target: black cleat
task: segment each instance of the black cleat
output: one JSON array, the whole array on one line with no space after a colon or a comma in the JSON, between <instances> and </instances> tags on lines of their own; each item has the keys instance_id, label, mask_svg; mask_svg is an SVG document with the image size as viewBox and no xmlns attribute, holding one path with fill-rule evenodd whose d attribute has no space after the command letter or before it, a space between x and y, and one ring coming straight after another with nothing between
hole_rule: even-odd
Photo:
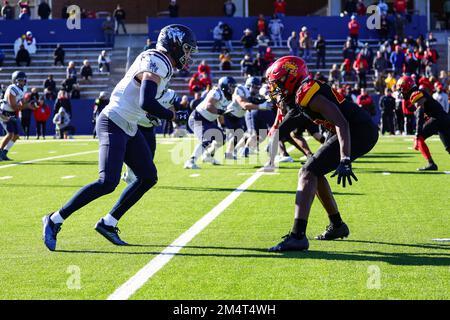
<instances>
[{"instance_id":1,"label":"black cleat","mask_svg":"<svg viewBox=\"0 0 450 320\"><path fill-rule=\"evenodd\" d=\"M341 225L337 227L332 224L329 224L326 228L325 232L315 237L316 240L334 240L339 238L343 239L348 237L349 235L349 230L348 226L344 223L341 224Z\"/></svg>"},{"instance_id":2,"label":"black cleat","mask_svg":"<svg viewBox=\"0 0 450 320\"><path fill-rule=\"evenodd\" d=\"M436 171L438 170L438 166L434 163L431 163L426 166L421 168L416 169L419 171Z\"/></svg>"},{"instance_id":3,"label":"black cleat","mask_svg":"<svg viewBox=\"0 0 450 320\"><path fill-rule=\"evenodd\" d=\"M294 251L299 251L308 250L309 246L309 242L306 236L302 237L304 238L299 239L295 237L291 233L282 237L283 241L276 245L268 249L269 252L273 252Z\"/></svg>"},{"instance_id":4,"label":"black cleat","mask_svg":"<svg viewBox=\"0 0 450 320\"><path fill-rule=\"evenodd\" d=\"M8 151L6 150L1 150L0 152L0 156L1 160L6 161L12 161L7 155Z\"/></svg>"},{"instance_id":5,"label":"black cleat","mask_svg":"<svg viewBox=\"0 0 450 320\"><path fill-rule=\"evenodd\" d=\"M108 240L115 245L121 246L125 246L129 244L120 239L119 235L117 234L121 232L120 231L119 228L106 225L103 220L102 218L95 226L95 230L103 236Z\"/></svg>"}]
</instances>

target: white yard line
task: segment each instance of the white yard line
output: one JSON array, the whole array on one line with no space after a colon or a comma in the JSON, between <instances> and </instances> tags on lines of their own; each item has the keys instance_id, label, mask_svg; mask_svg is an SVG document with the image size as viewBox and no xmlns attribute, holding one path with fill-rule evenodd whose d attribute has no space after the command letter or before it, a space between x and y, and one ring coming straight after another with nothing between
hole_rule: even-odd
<instances>
[{"instance_id":1,"label":"white yard line","mask_svg":"<svg viewBox=\"0 0 450 320\"><path fill-rule=\"evenodd\" d=\"M215 207L198 221L190 228L186 231L147 264L126 282L118 288L106 299L111 300L127 300L155 274L160 270L185 246L197 235L201 232L227 208L246 190L257 180L264 174L260 172L256 172Z\"/></svg>"},{"instance_id":2,"label":"white yard line","mask_svg":"<svg viewBox=\"0 0 450 320\"><path fill-rule=\"evenodd\" d=\"M71 157L96 153L99 151L97 150L91 150L93 151L88 151L63 155L38 159L32 160L16 163L5 165L0 166L0 169L3 169L17 166L22 165L29 164L46 161L58 159Z\"/></svg>"}]
</instances>

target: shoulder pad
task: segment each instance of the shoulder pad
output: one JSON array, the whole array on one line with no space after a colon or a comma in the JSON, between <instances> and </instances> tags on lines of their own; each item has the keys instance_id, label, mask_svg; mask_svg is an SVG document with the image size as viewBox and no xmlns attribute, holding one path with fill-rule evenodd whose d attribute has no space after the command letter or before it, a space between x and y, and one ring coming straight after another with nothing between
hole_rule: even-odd
<instances>
[{"instance_id":1,"label":"shoulder pad","mask_svg":"<svg viewBox=\"0 0 450 320\"><path fill-rule=\"evenodd\" d=\"M320 84L314 80L308 80L301 85L296 94L296 101L299 106L303 107L307 107L313 96L318 92L320 88Z\"/></svg>"},{"instance_id":2,"label":"shoulder pad","mask_svg":"<svg viewBox=\"0 0 450 320\"><path fill-rule=\"evenodd\" d=\"M422 91L418 90L418 91L413 92L410 98L410 102L413 104L417 103L420 99L424 97L424 95Z\"/></svg>"},{"instance_id":3,"label":"shoulder pad","mask_svg":"<svg viewBox=\"0 0 450 320\"><path fill-rule=\"evenodd\" d=\"M141 59L140 66L141 71L147 71L155 74L163 78L166 78L172 75L172 67L169 61L165 55L158 51L154 50L150 50L141 54L140 59Z\"/></svg>"}]
</instances>

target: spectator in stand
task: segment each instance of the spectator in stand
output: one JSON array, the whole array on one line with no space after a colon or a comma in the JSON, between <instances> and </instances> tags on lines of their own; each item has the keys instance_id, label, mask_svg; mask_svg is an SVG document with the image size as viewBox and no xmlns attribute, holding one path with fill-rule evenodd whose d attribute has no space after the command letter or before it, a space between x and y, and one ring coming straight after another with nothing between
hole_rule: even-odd
<instances>
[{"instance_id":1,"label":"spectator in stand","mask_svg":"<svg viewBox=\"0 0 450 320\"><path fill-rule=\"evenodd\" d=\"M359 34L360 26L357 20L355 15L352 15L351 18L350 22L348 24L349 36L351 40L352 46L354 49L357 48L358 44Z\"/></svg>"},{"instance_id":2,"label":"spectator in stand","mask_svg":"<svg viewBox=\"0 0 450 320\"><path fill-rule=\"evenodd\" d=\"M253 64L252 72L254 76L264 76L266 71L268 67L268 65L263 55L257 53L254 61Z\"/></svg>"},{"instance_id":3,"label":"spectator in stand","mask_svg":"<svg viewBox=\"0 0 450 320\"><path fill-rule=\"evenodd\" d=\"M275 14L271 20L270 20L268 28L269 28L270 34L273 44L274 47L282 47L282 34L284 27L284 26L280 19L275 16Z\"/></svg>"},{"instance_id":4,"label":"spectator in stand","mask_svg":"<svg viewBox=\"0 0 450 320\"><path fill-rule=\"evenodd\" d=\"M342 77L340 69L339 69L337 64L333 64L332 67L332 68L329 72L328 82L331 84L335 84L339 86L340 85L342 81Z\"/></svg>"},{"instance_id":5,"label":"spectator in stand","mask_svg":"<svg viewBox=\"0 0 450 320\"><path fill-rule=\"evenodd\" d=\"M28 11L24 8L20 10L19 18L17 19L22 20L30 20L30 15L29 11Z\"/></svg>"},{"instance_id":6,"label":"spectator in stand","mask_svg":"<svg viewBox=\"0 0 450 320\"><path fill-rule=\"evenodd\" d=\"M112 20L111 16L108 15L102 25L102 29L104 33L105 38L105 42L107 46L109 46L113 47L114 45L115 23Z\"/></svg>"},{"instance_id":7,"label":"spectator in stand","mask_svg":"<svg viewBox=\"0 0 450 320\"><path fill-rule=\"evenodd\" d=\"M446 113L450 112L449 111L449 97L447 93L445 91L444 87L441 83L437 82L435 84L435 92L432 96L434 99L440 103Z\"/></svg>"},{"instance_id":8,"label":"spectator in stand","mask_svg":"<svg viewBox=\"0 0 450 320\"><path fill-rule=\"evenodd\" d=\"M393 96L395 100L396 105L395 106L394 123L395 131L395 135L403 135L404 125L404 117L402 107L402 102L403 100L401 96L397 90L396 90L394 91L393 92Z\"/></svg>"},{"instance_id":9,"label":"spectator in stand","mask_svg":"<svg viewBox=\"0 0 450 320\"><path fill-rule=\"evenodd\" d=\"M277 18L284 18L286 15L286 2L283 0L276 0L274 3L274 16L275 14Z\"/></svg>"},{"instance_id":10,"label":"spectator in stand","mask_svg":"<svg viewBox=\"0 0 450 320\"><path fill-rule=\"evenodd\" d=\"M435 47L433 46L437 45L437 40L434 36L432 32L429 32L428 35L426 42L427 47Z\"/></svg>"},{"instance_id":11,"label":"spectator in stand","mask_svg":"<svg viewBox=\"0 0 450 320\"><path fill-rule=\"evenodd\" d=\"M253 76L253 62L251 56L248 54L247 53L244 57L244 59L240 62L241 66L241 71L243 76L247 77L248 76Z\"/></svg>"},{"instance_id":12,"label":"spectator in stand","mask_svg":"<svg viewBox=\"0 0 450 320\"><path fill-rule=\"evenodd\" d=\"M18 51L15 59L16 61L17 66L22 66L22 62L26 64L26 66L30 66L31 62L31 58L29 53L27 49L26 50L23 44L19 46L21 47L20 48L19 51Z\"/></svg>"},{"instance_id":13,"label":"spectator in stand","mask_svg":"<svg viewBox=\"0 0 450 320\"><path fill-rule=\"evenodd\" d=\"M299 34L299 45L303 52L303 56L302 57L307 63L311 56L311 54L312 41L310 35L306 26L303 26Z\"/></svg>"},{"instance_id":14,"label":"spectator in stand","mask_svg":"<svg viewBox=\"0 0 450 320\"><path fill-rule=\"evenodd\" d=\"M25 135L26 140L29 140L31 121L31 116L36 107L37 102L39 99L39 95L37 89L38 88L32 88L30 98L30 102L28 106L20 111L20 117L21 125Z\"/></svg>"},{"instance_id":15,"label":"spectator in stand","mask_svg":"<svg viewBox=\"0 0 450 320\"><path fill-rule=\"evenodd\" d=\"M328 82L327 81L326 77L320 72L318 70L315 74L313 79L316 81L324 82Z\"/></svg>"},{"instance_id":16,"label":"spectator in stand","mask_svg":"<svg viewBox=\"0 0 450 320\"><path fill-rule=\"evenodd\" d=\"M93 130L93 137L95 140L96 136L96 123L98 118L105 107L109 104L110 100L109 100L107 92L103 91L99 93L99 97L95 100L95 102L93 110L93 116L92 121L94 129Z\"/></svg>"},{"instance_id":17,"label":"spectator in stand","mask_svg":"<svg viewBox=\"0 0 450 320\"><path fill-rule=\"evenodd\" d=\"M255 44L255 40L250 29L248 29L248 28L244 30L244 35L241 39L241 43L243 44L245 54L250 56L251 57L253 53L253 47Z\"/></svg>"},{"instance_id":18,"label":"spectator in stand","mask_svg":"<svg viewBox=\"0 0 450 320\"><path fill-rule=\"evenodd\" d=\"M356 13L357 7L357 0L346 0L346 2L344 6L344 13L348 15L354 15L352 14Z\"/></svg>"},{"instance_id":19,"label":"spectator in stand","mask_svg":"<svg viewBox=\"0 0 450 320\"><path fill-rule=\"evenodd\" d=\"M365 88L361 88L361 93L357 98L357 105L366 111L372 116L376 116L376 109L372 98L367 92Z\"/></svg>"},{"instance_id":20,"label":"spectator in stand","mask_svg":"<svg viewBox=\"0 0 450 320\"><path fill-rule=\"evenodd\" d=\"M411 50L412 49L407 49L406 53L405 58L404 72L409 75L416 74L420 73L419 72L420 65L420 61L418 61L415 55Z\"/></svg>"},{"instance_id":21,"label":"spectator in stand","mask_svg":"<svg viewBox=\"0 0 450 320\"><path fill-rule=\"evenodd\" d=\"M39 17L43 20L45 20L49 19L49 17L52 11L46 0L41 0L39 5L38 8L38 13Z\"/></svg>"},{"instance_id":22,"label":"spectator in stand","mask_svg":"<svg viewBox=\"0 0 450 320\"><path fill-rule=\"evenodd\" d=\"M272 48L268 47L264 55L264 59L267 65L267 67L270 67L273 63L275 60L275 56L272 51Z\"/></svg>"},{"instance_id":23,"label":"spectator in stand","mask_svg":"<svg viewBox=\"0 0 450 320\"><path fill-rule=\"evenodd\" d=\"M358 84L360 88L365 89L367 86L367 76L366 78L368 71L368 63L365 57L360 53L355 61L353 65L353 69L354 69L357 76Z\"/></svg>"},{"instance_id":24,"label":"spectator in stand","mask_svg":"<svg viewBox=\"0 0 450 320\"><path fill-rule=\"evenodd\" d=\"M223 26L223 22L221 20L215 27L213 30L213 38L214 42L212 50L214 52L221 52L222 48L222 41L223 37L222 35L223 31L222 26Z\"/></svg>"},{"instance_id":25,"label":"spectator in stand","mask_svg":"<svg viewBox=\"0 0 450 320\"><path fill-rule=\"evenodd\" d=\"M388 15L386 14L381 14L380 19L380 28L378 31L380 41L385 41L388 39L390 27L389 26Z\"/></svg>"},{"instance_id":26,"label":"spectator in stand","mask_svg":"<svg viewBox=\"0 0 450 320\"><path fill-rule=\"evenodd\" d=\"M100 72L105 73L110 73L110 63L111 61L105 49L100 54L98 58L98 67Z\"/></svg>"},{"instance_id":27,"label":"spectator in stand","mask_svg":"<svg viewBox=\"0 0 450 320\"><path fill-rule=\"evenodd\" d=\"M387 60L382 54L379 50L377 53L372 65L375 75L375 79L379 79L384 78L385 72L390 66L388 61Z\"/></svg>"},{"instance_id":28,"label":"spectator in stand","mask_svg":"<svg viewBox=\"0 0 450 320\"><path fill-rule=\"evenodd\" d=\"M207 87L208 85L212 85L212 80L211 69L209 65L207 64L206 60L202 60L200 64L198 66L197 71L199 74L199 78L202 83L203 83L203 87Z\"/></svg>"},{"instance_id":29,"label":"spectator in stand","mask_svg":"<svg viewBox=\"0 0 450 320\"><path fill-rule=\"evenodd\" d=\"M202 82L200 81L199 74L198 72L197 72L193 74L189 81L189 91L191 95L197 90L202 91L204 88Z\"/></svg>"},{"instance_id":30,"label":"spectator in stand","mask_svg":"<svg viewBox=\"0 0 450 320\"><path fill-rule=\"evenodd\" d=\"M356 54L355 50L352 45L352 42L349 40L345 43L343 51L343 56L344 60L347 59L349 59L352 64L355 59L356 59Z\"/></svg>"},{"instance_id":31,"label":"spectator in stand","mask_svg":"<svg viewBox=\"0 0 450 320\"><path fill-rule=\"evenodd\" d=\"M229 17L233 17L236 11L236 7L233 1L231 0L227 0L224 2L223 11L225 16Z\"/></svg>"},{"instance_id":32,"label":"spectator in stand","mask_svg":"<svg viewBox=\"0 0 450 320\"><path fill-rule=\"evenodd\" d=\"M369 43L365 43L363 48L360 52L361 55L367 60L368 66L368 70L370 73L374 58L373 52L369 45Z\"/></svg>"},{"instance_id":33,"label":"spectator in stand","mask_svg":"<svg viewBox=\"0 0 450 320\"><path fill-rule=\"evenodd\" d=\"M392 72L389 72L388 75L385 80L386 86L386 87L392 91L396 90L395 89L396 83L397 82L395 77L394 76Z\"/></svg>"},{"instance_id":34,"label":"spectator in stand","mask_svg":"<svg viewBox=\"0 0 450 320\"><path fill-rule=\"evenodd\" d=\"M66 139L71 138L74 133L74 127L70 124L71 118L70 114L63 108L60 108L58 112L59 113L56 113L53 119L53 123L55 124L56 134L60 136L58 137L61 139Z\"/></svg>"},{"instance_id":35,"label":"spectator in stand","mask_svg":"<svg viewBox=\"0 0 450 320\"><path fill-rule=\"evenodd\" d=\"M389 7L386 3L385 0L379 0L378 7L379 11L381 16L386 16L388 13Z\"/></svg>"},{"instance_id":36,"label":"spectator in stand","mask_svg":"<svg viewBox=\"0 0 450 320\"><path fill-rule=\"evenodd\" d=\"M342 78L344 82L349 81L354 81L354 73L352 68L352 64L350 60L351 59L346 58L342 64L340 69L341 71Z\"/></svg>"},{"instance_id":37,"label":"spectator in stand","mask_svg":"<svg viewBox=\"0 0 450 320\"><path fill-rule=\"evenodd\" d=\"M316 65L317 69L319 69L321 65L321 67L325 70L326 50L326 42L322 35L319 34L314 46L316 50L316 60L317 58Z\"/></svg>"},{"instance_id":38,"label":"spectator in stand","mask_svg":"<svg viewBox=\"0 0 450 320\"><path fill-rule=\"evenodd\" d=\"M391 53L390 60L391 63L394 71L395 76L401 76L403 72L403 69L405 61L405 56L400 46L398 44L395 48L395 51Z\"/></svg>"},{"instance_id":39,"label":"spectator in stand","mask_svg":"<svg viewBox=\"0 0 450 320\"><path fill-rule=\"evenodd\" d=\"M146 43L146 44L143 49L143 51L148 51L146 50L154 49L155 47L152 43L151 39L149 38L147 38Z\"/></svg>"},{"instance_id":40,"label":"spectator in stand","mask_svg":"<svg viewBox=\"0 0 450 320\"><path fill-rule=\"evenodd\" d=\"M65 20L67 20L69 17L69 13L67 12L69 4L69 3L70 2L66 1L61 9L61 18Z\"/></svg>"},{"instance_id":41,"label":"spectator in stand","mask_svg":"<svg viewBox=\"0 0 450 320\"><path fill-rule=\"evenodd\" d=\"M72 106L70 100L66 91L62 90L61 89L58 93L58 95L54 105L54 114L57 114L61 108L64 108L69 115L72 115Z\"/></svg>"},{"instance_id":42,"label":"spectator in stand","mask_svg":"<svg viewBox=\"0 0 450 320\"><path fill-rule=\"evenodd\" d=\"M263 30L267 35L267 23L263 14L259 14L259 16L257 22L257 28L256 28L259 35Z\"/></svg>"},{"instance_id":43,"label":"spectator in stand","mask_svg":"<svg viewBox=\"0 0 450 320\"><path fill-rule=\"evenodd\" d=\"M361 16L365 16L367 12L366 6L365 5L363 1L364 0L358 0L357 4L356 5L356 11L357 15Z\"/></svg>"},{"instance_id":44,"label":"spectator in stand","mask_svg":"<svg viewBox=\"0 0 450 320\"><path fill-rule=\"evenodd\" d=\"M55 82L52 74L49 74L46 80L44 80L43 87L44 89L47 88L51 91L55 93L56 95L56 82Z\"/></svg>"},{"instance_id":45,"label":"spectator in stand","mask_svg":"<svg viewBox=\"0 0 450 320\"><path fill-rule=\"evenodd\" d=\"M266 51L269 46L270 39L267 36L264 31L261 31L259 35L257 37L258 52L262 55L265 54Z\"/></svg>"},{"instance_id":46,"label":"spectator in stand","mask_svg":"<svg viewBox=\"0 0 450 320\"><path fill-rule=\"evenodd\" d=\"M439 74L439 76L438 81L445 87L443 88L447 88L450 83L450 78L449 80L448 74L445 70L441 70Z\"/></svg>"},{"instance_id":47,"label":"spectator in stand","mask_svg":"<svg viewBox=\"0 0 450 320\"><path fill-rule=\"evenodd\" d=\"M74 100L75 99L80 99L81 97L80 86L76 83L75 83L72 88L70 96L70 99Z\"/></svg>"},{"instance_id":48,"label":"spectator in stand","mask_svg":"<svg viewBox=\"0 0 450 320\"><path fill-rule=\"evenodd\" d=\"M405 15L399 14L397 14L396 13L394 22L395 30L396 35L401 39L402 39L405 37L405 33L406 19Z\"/></svg>"},{"instance_id":49,"label":"spectator in stand","mask_svg":"<svg viewBox=\"0 0 450 320\"><path fill-rule=\"evenodd\" d=\"M408 0L395 0L394 2L393 9L394 7L394 12L401 15L405 15L406 13Z\"/></svg>"},{"instance_id":50,"label":"spectator in stand","mask_svg":"<svg viewBox=\"0 0 450 320\"><path fill-rule=\"evenodd\" d=\"M446 28L447 30L450 29L450 0L446 0L444 4L443 9L445 17Z\"/></svg>"},{"instance_id":51,"label":"spectator in stand","mask_svg":"<svg viewBox=\"0 0 450 320\"><path fill-rule=\"evenodd\" d=\"M415 106L411 103L409 99L402 99L402 110L404 117L404 131L407 135L411 135L414 134L414 130L415 112Z\"/></svg>"},{"instance_id":52,"label":"spectator in stand","mask_svg":"<svg viewBox=\"0 0 450 320\"><path fill-rule=\"evenodd\" d=\"M77 74L76 67L74 61L70 61L66 70L66 79L73 79L75 83L76 81L77 83Z\"/></svg>"},{"instance_id":53,"label":"spectator in stand","mask_svg":"<svg viewBox=\"0 0 450 320\"><path fill-rule=\"evenodd\" d=\"M80 68L81 82L92 83L92 79L93 73L92 69L88 60L84 60L83 62L83 66Z\"/></svg>"},{"instance_id":54,"label":"spectator in stand","mask_svg":"<svg viewBox=\"0 0 450 320\"><path fill-rule=\"evenodd\" d=\"M58 44L53 54L54 60L54 64L56 67L59 61L63 67L65 64L64 60L65 56L65 51L62 46L61 44Z\"/></svg>"},{"instance_id":55,"label":"spectator in stand","mask_svg":"<svg viewBox=\"0 0 450 320\"><path fill-rule=\"evenodd\" d=\"M169 17L174 18L180 17L179 16L179 7L176 1L177 0L170 0L170 1L168 9L169 13Z\"/></svg>"},{"instance_id":56,"label":"spectator in stand","mask_svg":"<svg viewBox=\"0 0 450 320\"><path fill-rule=\"evenodd\" d=\"M14 9L9 3L9 1L4 1L4 5L1 10L1 16L2 16L4 20L13 20L14 18Z\"/></svg>"},{"instance_id":57,"label":"spectator in stand","mask_svg":"<svg viewBox=\"0 0 450 320\"><path fill-rule=\"evenodd\" d=\"M219 56L220 63L220 67L222 71L227 71L231 70L232 66L232 61L231 56L228 50L226 49L225 48Z\"/></svg>"},{"instance_id":58,"label":"spectator in stand","mask_svg":"<svg viewBox=\"0 0 450 320\"><path fill-rule=\"evenodd\" d=\"M385 95L381 97L379 102L379 106L381 113L381 133L384 135L388 131L391 135L395 135L394 121L394 117L396 105L395 99L392 95L392 90L385 88Z\"/></svg>"},{"instance_id":59,"label":"spectator in stand","mask_svg":"<svg viewBox=\"0 0 450 320\"><path fill-rule=\"evenodd\" d=\"M300 43L297 37L297 33L294 31L292 31L291 35L288 39L287 41L287 45L289 50L289 55L294 56L299 56L299 53Z\"/></svg>"},{"instance_id":60,"label":"spectator in stand","mask_svg":"<svg viewBox=\"0 0 450 320\"><path fill-rule=\"evenodd\" d=\"M54 92L49 88L45 88L43 93L44 95L45 100L55 100L56 98L56 93Z\"/></svg>"},{"instance_id":61,"label":"spectator in stand","mask_svg":"<svg viewBox=\"0 0 450 320\"><path fill-rule=\"evenodd\" d=\"M225 23L223 23L222 26L222 38L225 43L225 45L230 53L231 51L232 53L233 49L232 42L233 30L229 24Z\"/></svg>"},{"instance_id":62,"label":"spectator in stand","mask_svg":"<svg viewBox=\"0 0 450 320\"><path fill-rule=\"evenodd\" d=\"M124 9L123 10L121 6L119 3L113 13L113 16L115 20L115 33L118 34L119 34L119 27L122 26L123 31L126 35L127 33L127 31L125 25L126 13Z\"/></svg>"},{"instance_id":63,"label":"spectator in stand","mask_svg":"<svg viewBox=\"0 0 450 320\"><path fill-rule=\"evenodd\" d=\"M44 96L41 96L38 101L37 108L33 111L35 120L36 121L37 139L39 140L41 136L42 136L45 141L46 126L46 123L49 118L51 114L51 111L49 106L45 103Z\"/></svg>"}]
</instances>

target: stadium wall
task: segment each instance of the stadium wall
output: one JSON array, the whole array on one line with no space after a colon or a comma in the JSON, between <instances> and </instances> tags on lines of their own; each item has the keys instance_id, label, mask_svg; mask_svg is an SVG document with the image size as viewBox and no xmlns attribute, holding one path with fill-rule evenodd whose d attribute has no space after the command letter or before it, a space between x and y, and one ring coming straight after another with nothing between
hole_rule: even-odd
<instances>
[{"instance_id":1,"label":"stadium wall","mask_svg":"<svg viewBox=\"0 0 450 320\"><path fill-rule=\"evenodd\" d=\"M348 29L347 25L350 20L348 16L343 18L334 16L330 17L316 16L301 16L293 17L289 16L282 19L284 26L283 39L287 39L292 31L299 32L302 26L307 26L314 38L318 34L322 34L327 40L341 40L347 38L348 34ZM256 25L257 17L241 18L212 17L204 18L188 17L190 18L177 18L176 23L184 24L192 28L197 35L197 39L203 41L207 40L212 41L212 31L219 21L229 24L233 30L233 40L240 40L243 34L243 30L249 28L256 31ZM406 26L405 33L414 37L418 37L421 34L427 35L427 20L425 16L413 16L411 22ZM156 40L158 33L164 26L174 23L174 19L166 18L148 18L148 32L151 39ZM367 17L358 17L361 26L360 39L379 39L376 30L369 30L366 26Z\"/></svg>"},{"instance_id":2,"label":"stadium wall","mask_svg":"<svg viewBox=\"0 0 450 320\"><path fill-rule=\"evenodd\" d=\"M81 29L75 29L71 30L67 28L66 20L60 19L54 19L52 20L31 20L27 21L19 20L0 20L0 44L5 45L9 44L12 46L16 39L24 34L28 31L32 32L38 44L43 43L72 43L76 44L93 43L104 43L104 33L102 29L102 25L105 19L81 19Z\"/></svg>"}]
</instances>

